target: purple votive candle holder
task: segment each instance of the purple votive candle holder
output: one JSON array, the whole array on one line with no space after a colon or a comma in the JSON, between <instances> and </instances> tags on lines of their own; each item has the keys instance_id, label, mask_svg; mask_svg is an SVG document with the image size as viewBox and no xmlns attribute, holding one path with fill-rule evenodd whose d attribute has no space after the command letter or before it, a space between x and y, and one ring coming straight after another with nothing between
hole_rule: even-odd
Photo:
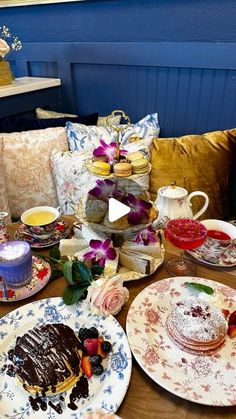
<instances>
[{"instance_id":1,"label":"purple votive candle holder","mask_svg":"<svg viewBox=\"0 0 236 419\"><path fill-rule=\"evenodd\" d=\"M32 276L32 252L29 243L22 241L8 241L8 242L0 244L0 274L5 282L5 283L15 287L24 285L30 281Z\"/></svg>"}]
</instances>

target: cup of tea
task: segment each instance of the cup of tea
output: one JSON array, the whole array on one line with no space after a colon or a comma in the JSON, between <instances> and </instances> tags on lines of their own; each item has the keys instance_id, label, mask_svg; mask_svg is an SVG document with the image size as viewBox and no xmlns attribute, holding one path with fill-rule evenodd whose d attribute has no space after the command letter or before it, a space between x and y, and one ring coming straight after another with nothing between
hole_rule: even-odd
<instances>
[{"instance_id":1,"label":"cup of tea","mask_svg":"<svg viewBox=\"0 0 236 419\"><path fill-rule=\"evenodd\" d=\"M25 285L31 280L32 274L32 252L29 243L22 241L13 240L5 243L0 244L0 275L5 283L6 284L16 287Z\"/></svg>"},{"instance_id":2,"label":"cup of tea","mask_svg":"<svg viewBox=\"0 0 236 419\"><path fill-rule=\"evenodd\" d=\"M56 208L48 206L37 206L39 207L34 207L27 210L21 215L21 222L25 225L27 232L34 237L41 239L45 239L49 238L52 234L57 224L59 216L60 216L60 212L59 208Z\"/></svg>"}]
</instances>

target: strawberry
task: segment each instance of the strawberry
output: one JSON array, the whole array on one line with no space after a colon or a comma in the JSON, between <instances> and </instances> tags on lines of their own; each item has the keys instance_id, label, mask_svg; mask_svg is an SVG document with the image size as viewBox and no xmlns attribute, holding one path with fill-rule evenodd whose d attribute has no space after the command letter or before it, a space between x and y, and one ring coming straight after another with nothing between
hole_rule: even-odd
<instances>
[{"instance_id":1,"label":"strawberry","mask_svg":"<svg viewBox=\"0 0 236 419\"><path fill-rule=\"evenodd\" d=\"M230 325L228 328L228 332L227 332L229 336L231 339L236 337L236 325Z\"/></svg>"},{"instance_id":2,"label":"strawberry","mask_svg":"<svg viewBox=\"0 0 236 419\"><path fill-rule=\"evenodd\" d=\"M102 358L105 358L106 357L106 353L104 351L103 353L102 347L101 347L104 340L103 337L100 337L96 340L98 340L98 344L97 353L98 354L102 356Z\"/></svg>"},{"instance_id":3,"label":"strawberry","mask_svg":"<svg viewBox=\"0 0 236 419\"><path fill-rule=\"evenodd\" d=\"M91 363L90 358L89 356L83 356L81 363L81 367L83 372L86 376L88 378L90 378L92 375L92 367Z\"/></svg>"},{"instance_id":4,"label":"strawberry","mask_svg":"<svg viewBox=\"0 0 236 419\"><path fill-rule=\"evenodd\" d=\"M230 311L226 309L223 309L221 310L225 317L227 319L230 313Z\"/></svg>"},{"instance_id":5,"label":"strawberry","mask_svg":"<svg viewBox=\"0 0 236 419\"><path fill-rule=\"evenodd\" d=\"M92 356L96 354L97 354L98 346L98 338L88 338L84 340L84 347L88 355Z\"/></svg>"},{"instance_id":6,"label":"strawberry","mask_svg":"<svg viewBox=\"0 0 236 419\"><path fill-rule=\"evenodd\" d=\"M229 326L232 325L236 325L236 310L232 312L229 317L228 322Z\"/></svg>"}]
</instances>

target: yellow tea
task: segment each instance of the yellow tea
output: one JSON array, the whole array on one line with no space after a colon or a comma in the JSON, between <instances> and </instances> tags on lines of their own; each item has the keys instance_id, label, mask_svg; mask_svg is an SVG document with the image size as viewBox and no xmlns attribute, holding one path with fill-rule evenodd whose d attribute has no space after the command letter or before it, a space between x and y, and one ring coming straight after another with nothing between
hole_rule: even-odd
<instances>
[{"instance_id":1,"label":"yellow tea","mask_svg":"<svg viewBox=\"0 0 236 419\"><path fill-rule=\"evenodd\" d=\"M32 213L26 216L25 215L24 221L25 223L30 225L37 226L44 225L50 223L55 220L56 217L55 214L49 211L46 211L41 210L33 212Z\"/></svg>"}]
</instances>

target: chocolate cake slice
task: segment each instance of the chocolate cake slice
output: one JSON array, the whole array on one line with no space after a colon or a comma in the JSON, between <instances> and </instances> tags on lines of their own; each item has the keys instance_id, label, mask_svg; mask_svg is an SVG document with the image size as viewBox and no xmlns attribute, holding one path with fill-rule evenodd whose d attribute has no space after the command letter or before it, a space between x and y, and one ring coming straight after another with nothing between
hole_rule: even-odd
<instances>
[{"instance_id":1,"label":"chocolate cake slice","mask_svg":"<svg viewBox=\"0 0 236 419\"><path fill-rule=\"evenodd\" d=\"M32 329L27 331L23 336L18 338L13 355L13 362L16 367L16 376L25 389L33 395L40 395L47 396L60 393L67 390L74 385L82 374L80 369L83 348L79 339L71 328L64 324L44 324L46 325L37 326Z\"/></svg>"}]
</instances>

